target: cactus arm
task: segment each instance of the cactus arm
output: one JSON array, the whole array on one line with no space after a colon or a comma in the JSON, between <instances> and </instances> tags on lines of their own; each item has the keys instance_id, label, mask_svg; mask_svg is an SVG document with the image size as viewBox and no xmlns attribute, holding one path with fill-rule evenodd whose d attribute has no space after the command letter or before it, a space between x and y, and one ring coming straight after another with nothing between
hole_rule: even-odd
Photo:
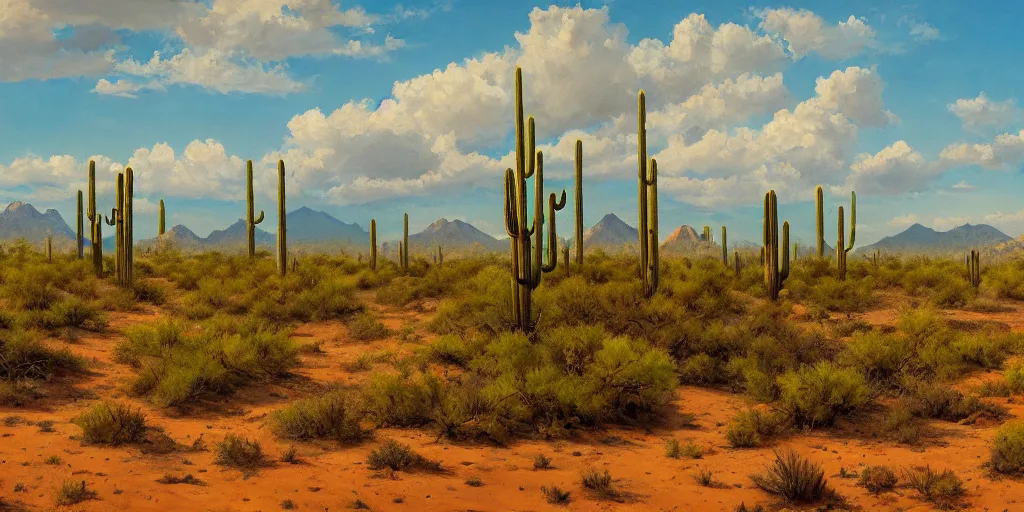
<instances>
[{"instance_id":1,"label":"cactus arm","mask_svg":"<svg viewBox=\"0 0 1024 512\"><path fill-rule=\"evenodd\" d=\"M505 173L504 186L504 199L505 205L504 216L506 231L510 238L514 240L519 237L519 226L515 202L514 192L514 184L515 178L512 169L508 168Z\"/></svg>"},{"instance_id":2,"label":"cactus arm","mask_svg":"<svg viewBox=\"0 0 1024 512\"><path fill-rule=\"evenodd\" d=\"M556 193L551 193L548 199L548 220L547 251L548 260L542 267L543 272L550 273L556 269L558 261L558 254L555 212L561 209L565 205L566 195L565 191L563 190L560 203L556 203Z\"/></svg>"},{"instance_id":3,"label":"cactus arm","mask_svg":"<svg viewBox=\"0 0 1024 512\"><path fill-rule=\"evenodd\" d=\"M647 192L649 219L648 223L649 235L649 245L648 254L650 261L650 287L649 294L654 295L658 288L660 279L659 231L658 220L657 166L657 161L651 157L649 166L648 193Z\"/></svg>"},{"instance_id":4,"label":"cactus arm","mask_svg":"<svg viewBox=\"0 0 1024 512\"><path fill-rule=\"evenodd\" d=\"M257 225L263 222L263 221L265 217L265 213L262 209L258 215L254 220L253 218L252 224Z\"/></svg>"},{"instance_id":5,"label":"cactus arm","mask_svg":"<svg viewBox=\"0 0 1024 512\"><path fill-rule=\"evenodd\" d=\"M108 226L113 226L116 224L117 218L117 208L112 208L110 217L105 217L105 221Z\"/></svg>"},{"instance_id":6,"label":"cactus arm","mask_svg":"<svg viewBox=\"0 0 1024 512\"><path fill-rule=\"evenodd\" d=\"M790 227L788 221L785 221L783 225L782 256L782 267L780 273L779 280L780 284L786 280L790 273L790 262L789 241Z\"/></svg>"}]
</instances>

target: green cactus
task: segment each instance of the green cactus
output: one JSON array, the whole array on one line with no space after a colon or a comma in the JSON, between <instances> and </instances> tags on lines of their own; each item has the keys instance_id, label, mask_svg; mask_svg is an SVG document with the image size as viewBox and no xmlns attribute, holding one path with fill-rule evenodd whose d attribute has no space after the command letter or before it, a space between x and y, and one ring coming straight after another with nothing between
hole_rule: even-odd
<instances>
[{"instance_id":1,"label":"green cactus","mask_svg":"<svg viewBox=\"0 0 1024 512\"><path fill-rule=\"evenodd\" d=\"M792 261L797 261L799 256L799 244L795 242L794 241L793 248L793 252Z\"/></svg>"},{"instance_id":2,"label":"green cactus","mask_svg":"<svg viewBox=\"0 0 1024 512\"><path fill-rule=\"evenodd\" d=\"M735 273L738 277L739 276L741 271L741 265L739 251L734 251L734 261Z\"/></svg>"},{"instance_id":3,"label":"green cactus","mask_svg":"<svg viewBox=\"0 0 1024 512\"><path fill-rule=\"evenodd\" d=\"M646 117L645 94L642 89L638 95L638 210L639 224L638 228L640 257L640 276L644 286L645 296L650 297L656 293L658 287L660 271L657 201L657 161L652 157L648 168L646 136Z\"/></svg>"},{"instance_id":4,"label":"green cactus","mask_svg":"<svg viewBox=\"0 0 1024 512\"><path fill-rule=\"evenodd\" d=\"M258 217L255 217L254 195L253 184L253 174L252 161L248 159L246 167L246 190L247 208L246 217L248 258L255 259L255 235L256 225L260 224L264 219L264 211L261 210Z\"/></svg>"},{"instance_id":5,"label":"green cactus","mask_svg":"<svg viewBox=\"0 0 1024 512\"><path fill-rule=\"evenodd\" d=\"M111 209L111 217L106 219L106 224L116 227L115 281L120 288L131 288L133 284L133 205L134 173L130 166L124 172L118 174L117 183L117 207Z\"/></svg>"},{"instance_id":6,"label":"green cactus","mask_svg":"<svg viewBox=\"0 0 1024 512\"><path fill-rule=\"evenodd\" d=\"M576 141L575 168L575 228L574 235L575 255L576 265L583 265L583 234L584 230L583 223L583 191L582 189L583 147L581 139ZM569 262L568 257L564 257L567 266Z\"/></svg>"},{"instance_id":7,"label":"green cactus","mask_svg":"<svg viewBox=\"0 0 1024 512\"><path fill-rule=\"evenodd\" d=\"M408 272L409 258L408 226L408 214L404 212L403 221L403 239L400 248L400 264L402 272Z\"/></svg>"},{"instance_id":8,"label":"green cactus","mask_svg":"<svg viewBox=\"0 0 1024 512\"><path fill-rule=\"evenodd\" d=\"M438 244L437 248L437 252L436 254L437 260L437 264L439 267L443 266L444 257L443 252L442 246Z\"/></svg>"},{"instance_id":9,"label":"green cactus","mask_svg":"<svg viewBox=\"0 0 1024 512\"><path fill-rule=\"evenodd\" d=\"M53 239L52 235L47 235L45 242L45 255L49 263L52 263L53 255L52 257L53 251L53 245L52 243Z\"/></svg>"},{"instance_id":10,"label":"green cactus","mask_svg":"<svg viewBox=\"0 0 1024 512\"><path fill-rule=\"evenodd\" d=\"M566 275L569 275L571 267L570 262L570 250L567 244L562 247L562 255L564 262L565 260L565 265Z\"/></svg>"},{"instance_id":11,"label":"green cactus","mask_svg":"<svg viewBox=\"0 0 1024 512\"><path fill-rule=\"evenodd\" d=\"M86 216L90 223L91 247L92 259L94 272L97 277L102 276L103 272L102 241L102 215L99 215L97 211L95 179L95 162L90 159L88 169L88 203Z\"/></svg>"},{"instance_id":12,"label":"green cactus","mask_svg":"<svg viewBox=\"0 0 1024 512\"><path fill-rule=\"evenodd\" d=\"M837 256L837 262L838 276L840 280L845 280L847 269L847 254L852 250L854 246L856 227L856 197L855 192L851 192L851 209L850 232L850 238L849 245L845 244L844 211L842 205L838 209L838 232L836 252Z\"/></svg>"},{"instance_id":13,"label":"green cactus","mask_svg":"<svg viewBox=\"0 0 1024 512\"><path fill-rule=\"evenodd\" d=\"M285 177L285 165L282 159L278 161L278 222L277 245L277 266L280 277L284 277L287 272L287 258L288 254L287 249L286 230L286 200Z\"/></svg>"},{"instance_id":14,"label":"green cactus","mask_svg":"<svg viewBox=\"0 0 1024 512\"><path fill-rule=\"evenodd\" d=\"M533 328L532 303L532 292L540 285L542 274L554 271L557 266L558 254L555 213L565 207L566 193L562 191L561 200L556 202L556 195L552 192L549 197L547 219L548 225L547 262L543 262L544 228L545 217L543 209L543 154L535 149L535 122L531 116L528 121L529 129L527 134L524 122L522 91L522 70L517 66L515 79L516 149L516 170L506 169L504 180L504 214L506 230L510 238L511 258L512 310L514 321L520 330L529 331ZM534 206L532 227L527 219L527 199L526 180L534 176Z\"/></svg>"},{"instance_id":15,"label":"green cactus","mask_svg":"<svg viewBox=\"0 0 1024 512\"><path fill-rule=\"evenodd\" d=\"M783 284L789 274L789 226L788 221L783 223L783 239L781 245L781 269L780 265L780 248L778 228L777 199L776 192L772 190L765 194L764 203L764 217L763 236L765 243L763 250L764 279L769 299L773 301L777 300Z\"/></svg>"},{"instance_id":16,"label":"green cactus","mask_svg":"<svg viewBox=\"0 0 1024 512\"><path fill-rule=\"evenodd\" d=\"M159 199L159 204L158 230L158 236L165 235L165 207L163 199Z\"/></svg>"},{"instance_id":17,"label":"green cactus","mask_svg":"<svg viewBox=\"0 0 1024 512\"><path fill-rule=\"evenodd\" d=\"M727 230L726 226L721 226L721 237L722 257L723 265L728 269L728 260L727 237Z\"/></svg>"},{"instance_id":18,"label":"green cactus","mask_svg":"<svg viewBox=\"0 0 1024 512\"><path fill-rule=\"evenodd\" d=\"M975 288L979 288L981 280L980 271L980 251L972 250L967 258L967 266L969 282Z\"/></svg>"},{"instance_id":19,"label":"green cactus","mask_svg":"<svg viewBox=\"0 0 1024 512\"><path fill-rule=\"evenodd\" d=\"M711 228L708 226L704 226L703 231L702 237L703 241L709 244L714 241L712 239Z\"/></svg>"},{"instance_id":20,"label":"green cactus","mask_svg":"<svg viewBox=\"0 0 1024 512\"><path fill-rule=\"evenodd\" d=\"M375 219L371 219L370 228L370 253L369 266L372 271L376 271L377 255L376 228L376 224Z\"/></svg>"},{"instance_id":21,"label":"green cactus","mask_svg":"<svg viewBox=\"0 0 1024 512\"><path fill-rule=\"evenodd\" d=\"M824 257L824 227L823 204L823 191L821 186L817 186L815 191L816 195L816 232L817 256L819 259Z\"/></svg>"},{"instance_id":22,"label":"green cactus","mask_svg":"<svg viewBox=\"0 0 1024 512\"><path fill-rule=\"evenodd\" d=\"M76 209L77 215L76 243L77 253L77 259L84 259L84 229L83 206L83 192L78 189L77 198L77 205Z\"/></svg>"}]
</instances>

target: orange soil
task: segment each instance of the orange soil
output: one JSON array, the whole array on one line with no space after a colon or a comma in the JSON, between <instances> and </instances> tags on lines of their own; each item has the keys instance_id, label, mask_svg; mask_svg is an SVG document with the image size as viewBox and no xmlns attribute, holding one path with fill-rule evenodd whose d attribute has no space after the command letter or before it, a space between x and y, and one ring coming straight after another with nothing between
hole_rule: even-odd
<instances>
[{"instance_id":1,"label":"orange soil","mask_svg":"<svg viewBox=\"0 0 1024 512\"><path fill-rule=\"evenodd\" d=\"M856 471L868 464L886 464L898 469L921 465L954 469L966 481L970 510L1024 510L1024 481L993 478L984 467L996 424L967 425L932 422L933 437L922 447L908 447L876 439L871 435L879 413L872 410L834 429L791 436L768 448L739 450L726 447L725 423L747 403L738 395L696 387L679 387L664 423L650 431L622 428L584 433L573 440L553 442L525 441L506 448L437 442L431 432L411 430L378 430L375 441L344 449L330 443L298 444L300 464L277 463L246 479L240 472L215 465L213 451L183 451L167 454L144 453L137 447L95 447L70 439L81 431L69 421L100 399L124 400L144 410L150 423L184 446L201 437L210 448L230 432L258 439L272 458L278 459L290 444L274 437L266 426L269 413L332 382L357 382L369 374L345 370L363 352L385 350L406 354L419 342L401 342L397 337L373 343L350 342L344 324L329 322L303 325L294 333L298 341L322 340L324 354L306 354L295 377L274 385L248 388L197 414L179 417L124 395L121 385L134 374L128 367L111 362L112 348L125 326L154 321L159 312L113 313L108 333L86 336L69 347L95 363L90 375L51 382L43 387L49 397L24 409L0 408L0 419L16 415L26 420L12 426L0 425L0 498L26 510L53 510L55 489L66 479L85 480L99 497L67 509L89 511L133 510L280 511L283 500L291 500L299 511L342 510L358 498L374 510L471 510L484 511L593 510L732 511L737 504L773 503L770 497L754 487L748 477L770 461L773 449L789 445L823 465L830 481L851 506L865 510L932 510L906 487L877 497L856 486L856 479L839 477L840 470ZM425 456L443 461L444 474L404 473L382 476L364 467L367 454L380 440L390 437L409 444ZM627 498L618 502L592 499L580 485L580 472L588 468L608 469ZM426 314L373 306L381 320L395 331L409 323L429 342L421 326ZM664 456L664 440L693 441L711 452L699 460L671 459ZM984 314L956 312L963 320L998 320L1024 331L1024 322L1016 311L1012 313ZM553 485L572 492L572 502L564 507L547 504L540 488ZM183 476L188 472L205 482L203 486L157 484L164 474ZM691 476L697 468L708 468L723 485L717 488L700 487ZM892 308L856 316L877 324L892 324L896 315ZM552 458L552 470L533 470L532 457L541 452ZM1009 399L995 399L1019 417L1024 406ZM32 423L53 420L55 432L43 433ZM43 463L52 454L62 458L58 466ZM479 488L464 483L475 476L484 482ZM28 487L26 492L12 492L18 482Z\"/></svg>"}]
</instances>

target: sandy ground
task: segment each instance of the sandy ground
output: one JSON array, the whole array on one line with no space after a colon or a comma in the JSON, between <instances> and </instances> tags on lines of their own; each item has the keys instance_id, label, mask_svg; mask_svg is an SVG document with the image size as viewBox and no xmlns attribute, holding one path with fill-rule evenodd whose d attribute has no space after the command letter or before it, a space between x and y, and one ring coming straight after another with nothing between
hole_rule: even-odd
<instances>
[{"instance_id":1,"label":"sandy ground","mask_svg":"<svg viewBox=\"0 0 1024 512\"><path fill-rule=\"evenodd\" d=\"M993 478L984 467L996 424L962 425L933 421L929 440L923 446L907 447L878 439L872 431L882 411L868 411L832 429L790 436L767 448L730 449L725 441L725 425L737 411L747 406L741 396L703 388L679 387L665 422L652 430L618 429L587 432L568 442L518 442L510 447L440 443L430 431L386 430L376 432L374 439L352 448L327 443L299 444L300 464L277 463L251 476L215 465L213 450L196 451L189 449L197 439L210 448L230 432L258 439L275 460L291 445L272 436L267 425L267 414L332 382L358 382L370 373L353 370L352 364L362 352L389 350L402 354L431 339L421 327L431 308L424 313L373 306L381 320L394 331L411 324L421 341L400 341L397 336L371 344L349 341L344 324L331 322L302 325L294 335L299 342L322 341L323 354L306 354L295 377L277 384L246 389L201 412L181 418L124 395L121 388L132 373L128 367L111 362L112 350L124 327L156 320L158 311L110 314L111 326L105 334L85 336L68 347L94 362L89 375L45 384L46 398L25 409L0 408L0 497L15 510L53 510L55 489L66 479L84 480L99 497L67 509L89 511L135 510L258 511L282 510L286 499L299 511L334 511L352 508L358 499L374 510L459 511L621 510L626 511L732 511L739 503L773 505L772 498L755 488L748 477L771 461L773 449L789 446L823 465L831 483L853 508L864 510L932 510L907 487L875 497L856 485L856 479L839 476L871 464L886 464L898 469L929 464L936 469L953 469L967 482L969 510L1024 510L1024 481ZM153 448L84 446L73 438L81 431L69 421L101 399L126 401L146 412L149 424L160 428L183 448L173 453L152 453ZM365 467L367 453L387 437L408 443L425 456L443 461L445 473L414 473L380 474ZM623 498L618 501L599 500L587 494L580 483L580 472L592 468L610 471ZM696 442L710 452L701 459L668 459L663 452L667 438ZM959 320L997 320L1024 331L1024 319L1016 309L1008 313L955 313ZM572 502L566 506L549 505L543 498L541 486L558 486L572 493ZM893 325L896 308L887 306L859 317L877 325ZM203 485L161 484L156 481L164 475L182 476L189 473L203 481ZM704 488L691 477L697 468L710 469L721 486ZM552 469L534 470L532 458L540 452L552 458ZM1009 399L994 399L1020 418L1024 406ZM41 432L38 422L53 421L53 432ZM51 466L43 461L54 454L62 461ZM477 477L484 485L475 488L465 482ZM14 493L15 484L22 484L26 490Z\"/></svg>"}]
</instances>

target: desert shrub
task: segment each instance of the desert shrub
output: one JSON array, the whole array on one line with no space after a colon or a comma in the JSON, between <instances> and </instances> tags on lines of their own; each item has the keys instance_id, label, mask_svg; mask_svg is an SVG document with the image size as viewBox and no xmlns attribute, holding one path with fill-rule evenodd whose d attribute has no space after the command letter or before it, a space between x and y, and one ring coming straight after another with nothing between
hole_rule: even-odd
<instances>
[{"instance_id":1,"label":"desert shrub","mask_svg":"<svg viewBox=\"0 0 1024 512\"><path fill-rule=\"evenodd\" d=\"M550 469L552 460L543 454L536 454L533 459L533 468L537 470Z\"/></svg>"},{"instance_id":2,"label":"desert shrub","mask_svg":"<svg viewBox=\"0 0 1024 512\"><path fill-rule=\"evenodd\" d=\"M608 469L601 472L594 470L588 470L581 473L581 482L584 488L590 491L596 497L600 499L606 499L613 498L618 494L613 487L613 481Z\"/></svg>"},{"instance_id":3,"label":"desert shrub","mask_svg":"<svg viewBox=\"0 0 1024 512\"><path fill-rule=\"evenodd\" d=\"M47 329L57 329L67 327L79 328L91 331L99 331L106 327L107 323L106 319L102 312L92 304L74 296L68 296L52 303L49 308L42 315L40 324Z\"/></svg>"},{"instance_id":4,"label":"desert shrub","mask_svg":"<svg viewBox=\"0 0 1024 512\"><path fill-rule=\"evenodd\" d=\"M95 499L99 495L94 490L88 489L85 480L79 481L65 480L58 489L55 496L55 504L58 506L70 506L81 503L88 500Z\"/></svg>"},{"instance_id":5,"label":"desert shrub","mask_svg":"<svg viewBox=\"0 0 1024 512\"><path fill-rule=\"evenodd\" d=\"M873 331L855 334L839 357L840 364L860 371L868 383L880 388L890 388L896 385L900 376L908 367L914 354L914 347L903 337Z\"/></svg>"},{"instance_id":6,"label":"desert shrub","mask_svg":"<svg viewBox=\"0 0 1024 512\"><path fill-rule=\"evenodd\" d=\"M809 301L829 311L847 313L864 311L874 304L875 300L873 296L873 283L871 279L857 280L850 279L846 280L839 280L829 275L816 281L812 287L808 297Z\"/></svg>"},{"instance_id":7,"label":"desert shrub","mask_svg":"<svg viewBox=\"0 0 1024 512\"><path fill-rule=\"evenodd\" d=\"M758 447L774 436L783 428L782 419L777 414L756 409L750 409L738 413L727 426L726 437L731 446L738 448Z\"/></svg>"},{"instance_id":8,"label":"desert shrub","mask_svg":"<svg viewBox=\"0 0 1024 512\"><path fill-rule=\"evenodd\" d=\"M50 308L52 304L58 301L61 296L59 285L62 278L54 266L38 263L31 263L21 266L9 266L4 270L2 282L2 296L7 299L10 308L41 311Z\"/></svg>"},{"instance_id":9,"label":"desert shrub","mask_svg":"<svg viewBox=\"0 0 1024 512\"><path fill-rule=\"evenodd\" d=\"M904 479L908 486L920 493L924 499L932 503L941 509L947 509L956 508L966 492L962 480L951 470L945 470L940 473L930 468L930 466L909 469L904 472Z\"/></svg>"},{"instance_id":10,"label":"desert shrub","mask_svg":"<svg viewBox=\"0 0 1024 512\"><path fill-rule=\"evenodd\" d=\"M133 393L149 395L157 405L181 407L212 393L227 394L241 386L260 381L267 381L281 376L298 364L298 346L282 331L273 331L260 327L247 332L228 334L217 332L216 327L199 330L186 331L183 325L172 320L162 320L153 325L136 327L127 331L127 339L115 346L115 360L133 365L140 371L132 386Z\"/></svg>"},{"instance_id":11,"label":"desert shrub","mask_svg":"<svg viewBox=\"0 0 1024 512\"><path fill-rule=\"evenodd\" d=\"M993 441L991 456L991 466L997 472L1009 474L1024 475L1024 422L1012 422L1004 425L997 431Z\"/></svg>"},{"instance_id":12,"label":"desert shrub","mask_svg":"<svg viewBox=\"0 0 1024 512\"><path fill-rule=\"evenodd\" d=\"M867 466L860 472L858 484L872 493L879 493L891 490L894 488L898 481L896 474L887 466Z\"/></svg>"},{"instance_id":13,"label":"desert shrub","mask_svg":"<svg viewBox=\"0 0 1024 512\"><path fill-rule=\"evenodd\" d=\"M984 280L984 284L992 289L998 297L1007 299L1024 300L1024 266L1018 260L1009 264L989 267Z\"/></svg>"},{"instance_id":14,"label":"desert shrub","mask_svg":"<svg viewBox=\"0 0 1024 512\"><path fill-rule=\"evenodd\" d=\"M889 438L903 444L914 444L919 440L922 434L922 425L919 419L915 416L911 407L905 400L901 400L892 408L888 411L883 420L882 429L883 433Z\"/></svg>"},{"instance_id":15,"label":"desert shrub","mask_svg":"<svg viewBox=\"0 0 1024 512\"><path fill-rule=\"evenodd\" d=\"M367 459L368 467L373 470L389 469L395 471L418 469L430 471L439 471L441 467L441 462L428 459L417 453L409 446L390 439L371 451Z\"/></svg>"},{"instance_id":16,"label":"desert shrub","mask_svg":"<svg viewBox=\"0 0 1024 512\"><path fill-rule=\"evenodd\" d=\"M794 451L789 450L781 452L776 452L774 461L763 474L751 475L751 479L756 486L768 493L780 496L789 502L817 502L829 497L833 494L824 475L823 469L817 464L803 457Z\"/></svg>"},{"instance_id":17,"label":"desert shrub","mask_svg":"<svg viewBox=\"0 0 1024 512\"><path fill-rule=\"evenodd\" d=\"M1002 418L1006 413L1005 409L997 404L982 400L980 396L974 393L967 394L948 386L938 383L917 381L909 387L908 403L915 415L925 418L932 418L959 422L984 416L995 418Z\"/></svg>"},{"instance_id":18,"label":"desert shrub","mask_svg":"<svg viewBox=\"0 0 1024 512\"><path fill-rule=\"evenodd\" d=\"M469 335L475 333L481 333L492 335L510 330L515 327L511 314L511 296L509 271L505 268L491 266L483 269L471 278L460 282L455 298L442 300L435 315L427 326L431 331L440 334L452 334Z\"/></svg>"},{"instance_id":19,"label":"desert shrub","mask_svg":"<svg viewBox=\"0 0 1024 512\"><path fill-rule=\"evenodd\" d=\"M791 372L779 377L779 386L781 391L780 404L783 410L792 417L796 425L831 425L838 415L850 413L868 402L868 391L863 377L853 369L841 368L830 362L824 361L795 372Z\"/></svg>"},{"instance_id":20,"label":"desert shrub","mask_svg":"<svg viewBox=\"0 0 1024 512\"><path fill-rule=\"evenodd\" d=\"M486 340L481 338L475 338L466 340L459 336L453 335L444 335L437 338L427 349L427 355L430 360L435 362L463 367L467 367L471 360L482 351L483 346L486 344Z\"/></svg>"},{"instance_id":21,"label":"desert shrub","mask_svg":"<svg viewBox=\"0 0 1024 512\"><path fill-rule=\"evenodd\" d=\"M140 411L134 411L126 404L101 403L94 406L89 410L71 421L82 429L82 442L90 444L100 444L115 445L138 443L144 440L147 429L144 414Z\"/></svg>"},{"instance_id":22,"label":"desert shrub","mask_svg":"<svg viewBox=\"0 0 1024 512\"><path fill-rule=\"evenodd\" d=\"M353 339L361 341L370 341L385 338L391 334L390 330L369 313L363 313L352 318L348 323L348 330L349 334Z\"/></svg>"},{"instance_id":23,"label":"desert shrub","mask_svg":"<svg viewBox=\"0 0 1024 512\"><path fill-rule=\"evenodd\" d=\"M556 486L547 487L542 485L541 489L546 501L550 504L561 505L565 505L571 502L571 492L562 490L562 489Z\"/></svg>"},{"instance_id":24,"label":"desert shrub","mask_svg":"<svg viewBox=\"0 0 1024 512\"><path fill-rule=\"evenodd\" d=\"M360 410L358 401L351 393L341 390L335 390L320 395L298 401L272 415L272 429L276 435L284 438L304 440L319 439L330 439L343 443L359 441L366 435L360 425Z\"/></svg>"},{"instance_id":25,"label":"desert shrub","mask_svg":"<svg viewBox=\"0 0 1024 512\"><path fill-rule=\"evenodd\" d=\"M405 427L425 425L431 421L434 406L438 401L440 384L437 378L431 375L414 376L407 374L394 374L374 373L367 384L363 387L362 398L365 410L370 418L374 420L378 426L392 426Z\"/></svg>"},{"instance_id":26,"label":"desert shrub","mask_svg":"<svg viewBox=\"0 0 1024 512\"><path fill-rule=\"evenodd\" d=\"M1024 360L1018 360L1009 365L1004 374L1005 381L1010 392L1016 394L1024 394Z\"/></svg>"},{"instance_id":27,"label":"desert shrub","mask_svg":"<svg viewBox=\"0 0 1024 512\"><path fill-rule=\"evenodd\" d=\"M85 361L66 348L55 350L49 348L39 340L39 333L20 329L8 330L0 329L0 379L6 379L10 381L22 379L49 379L58 371L82 371L85 367Z\"/></svg>"},{"instance_id":28,"label":"desert shrub","mask_svg":"<svg viewBox=\"0 0 1024 512\"><path fill-rule=\"evenodd\" d=\"M679 372L681 381L688 384L709 385L722 382L724 378L724 365L718 360L705 353L701 353L688 358L680 364Z\"/></svg>"},{"instance_id":29,"label":"desert shrub","mask_svg":"<svg viewBox=\"0 0 1024 512\"><path fill-rule=\"evenodd\" d=\"M270 463L258 441L240 437L229 433L216 447L216 453L215 464L239 469L248 474L253 473Z\"/></svg>"}]
</instances>

